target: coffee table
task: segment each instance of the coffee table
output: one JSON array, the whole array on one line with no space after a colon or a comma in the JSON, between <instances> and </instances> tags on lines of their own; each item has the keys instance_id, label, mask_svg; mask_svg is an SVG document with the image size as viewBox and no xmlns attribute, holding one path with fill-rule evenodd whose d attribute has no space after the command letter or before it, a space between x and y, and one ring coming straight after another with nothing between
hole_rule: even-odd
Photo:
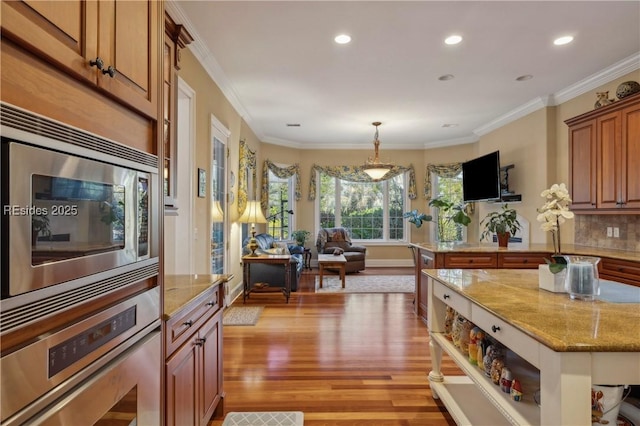
<instances>
[{"instance_id":1,"label":"coffee table","mask_svg":"<svg viewBox=\"0 0 640 426\"><path fill-rule=\"evenodd\" d=\"M319 287L322 288L323 282L323 278L324 268L339 268L340 277L342 282L342 288L345 288L345 281L346 263L347 261L344 255L322 254L318 254L319 278Z\"/></svg>"}]
</instances>

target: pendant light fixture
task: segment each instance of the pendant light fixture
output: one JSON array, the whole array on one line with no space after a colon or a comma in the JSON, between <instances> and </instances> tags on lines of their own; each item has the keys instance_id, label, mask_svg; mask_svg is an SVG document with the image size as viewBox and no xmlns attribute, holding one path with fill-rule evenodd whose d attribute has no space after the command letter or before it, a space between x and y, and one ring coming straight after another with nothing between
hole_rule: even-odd
<instances>
[{"instance_id":1,"label":"pendant light fixture","mask_svg":"<svg viewBox=\"0 0 640 426\"><path fill-rule=\"evenodd\" d=\"M362 168L364 172L368 174L373 180L379 180L383 178L394 166L393 164L385 163L380 162L379 155L379 148L380 142L378 138L378 128L381 124L381 122L373 122L372 125L376 127L374 138L374 157L373 159L370 157Z\"/></svg>"}]
</instances>

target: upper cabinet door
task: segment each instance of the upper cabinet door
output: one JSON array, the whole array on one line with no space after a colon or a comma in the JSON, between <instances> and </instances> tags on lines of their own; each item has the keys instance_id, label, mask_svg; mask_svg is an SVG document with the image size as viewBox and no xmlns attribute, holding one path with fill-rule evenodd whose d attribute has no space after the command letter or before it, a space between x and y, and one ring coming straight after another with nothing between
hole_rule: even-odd
<instances>
[{"instance_id":1,"label":"upper cabinet door","mask_svg":"<svg viewBox=\"0 0 640 426\"><path fill-rule=\"evenodd\" d=\"M621 162L621 150L622 146L621 137L621 111L615 111L597 118L597 139L598 143L597 166L597 180L598 184L597 197L597 208L619 208L621 195L620 182L621 171L619 166Z\"/></svg>"},{"instance_id":2,"label":"upper cabinet door","mask_svg":"<svg viewBox=\"0 0 640 426\"><path fill-rule=\"evenodd\" d=\"M65 69L65 71L78 77L96 83L98 75L95 67L91 66L86 58L95 59L97 42L97 3L91 1L70 0L66 1L3 1L1 10L2 16L2 36L10 39L26 48L40 58Z\"/></svg>"},{"instance_id":3,"label":"upper cabinet door","mask_svg":"<svg viewBox=\"0 0 640 426\"><path fill-rule=\"evenodd\" d=\"M98 80L98 85L112 95L152 118L157 118L158 110L158 94L156 88L160 65L158 57L159 43L158 29L162 18L159 12L160 2L155 0L143 1L126 1L101 0L98 4L99 30L97 53L104 61L105 73ZM115 72L112 78L109 73L109 66Z\"/></svg>"},{"instance_id":4,"label":"upper cabinet door","mask_svg":"<svg viewBox=\"0 0 640 426\"><path fill-rule=\"evenodd\" d=\"M115 99L150 118L156 119L159 111L157 85L160 66L158 62L159 38L158 29L162 19L159 9L162 3L156 1L67 0L63 1L2 1L2 36L9 38L53 66L51 72L63 72L81 80L87 81L101 89L95 96L106 96Z\"/></svg>"},{"instance_id":5,"label":"upper cabinet door","mask_svg":"<svg viewBox=\"0 0 640 426\"><path fill-rule=\"evenodd\" d=\"M572 199L571 209L574 210L595 208L596 202L596 120L590 120L570 127L569 132L569 159L570 187Z\"/></svg>"},{"instance_id":6,"label":"upper cabinet door","mask_svg":"<svg viewBox=\"0 0 640 426\"><path fill-rule=\"evenodd\" d=\"M622 193L621 200L625 208L640 209L640 102L622 110L622 136L621 193Z\"/></svg>"}]
</instances>

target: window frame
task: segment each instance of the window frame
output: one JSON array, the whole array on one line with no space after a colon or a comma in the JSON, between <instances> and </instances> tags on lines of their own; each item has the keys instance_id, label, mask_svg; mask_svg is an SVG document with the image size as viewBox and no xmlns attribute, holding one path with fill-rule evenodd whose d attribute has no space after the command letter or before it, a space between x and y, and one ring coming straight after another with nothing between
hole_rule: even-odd
<instances>
[{"instance_id":1,"label":"window frame","mask_svg":"<svg viewBox=\"0 0 640 426\"><path fill-rule=\"evenodd\" d=\"M279 184L286 180L287 190L287 208L294 211L294 214L288 214L288 234L286 238L282 239L282 241L292 241L291 234L295 229L296 223L295 215L296 211L295 194L295 183L296 175L294 174L286 178L279 178L270 170L268 170L268 186L267 191L270 193L272 183L277 178ZM267 219L270 215L271 205L271 199L268 196L267 209ZM272 229L282 229L282 227L278 228L272 228L271 224L268 220L267 227L267 233L271 234ZM277 166L283 168L289 167L289 165L273 163ZM278 236L283 236L282 231L280 231ZM275 235L271 235L275 238Z\"/></svg>"},{"instance_id":2,"label":"window frame","mask_svg":"<svg viewBox=\"0 0 640 426\"><path fill-rule=\"evenodd\" d=\"M434 207L430 207L430 213L433 218L434 225L430 231L430 238L432 241L441 242L439 239L439 209ZM431 180L433 183L433 189L432 194L434 194L433 198L437 198L441 196L440 187L440 179L452 179L441 176L432 171ZM443 241L446 242L459 242L463 243L468 241L468 227L463 225L453 224L457 227L460 228L462 236L460 240L452 241ZM460 190L462 193L462 170L458 175L459 177Z\"/></svg>"}]
</instances>

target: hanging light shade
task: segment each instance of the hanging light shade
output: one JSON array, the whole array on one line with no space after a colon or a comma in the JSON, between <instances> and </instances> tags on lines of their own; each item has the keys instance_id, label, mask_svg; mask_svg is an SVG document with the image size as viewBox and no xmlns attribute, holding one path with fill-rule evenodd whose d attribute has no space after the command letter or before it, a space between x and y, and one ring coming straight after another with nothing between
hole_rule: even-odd
<instances>
[{"instance_id":1,"label":"hanging light shade","mask_svg":"<svg viewBox=\"0 0 640 426\"><path fill-rule=\"evenodd\" d=\"M385 163L380 162L379 155L379 148L380 142L378 138L378 126L381 125L381 122L373 122L372 125L376 127L374 138L374 157L372 158L370 157L362 168L364 172L368 174L373 180L379 180L383 178L394 166L393 164Z\"/></svg>"},{"instance_id":2,"label":"hanging light shade","mask_svg":"<svg viewBox=\"0 0 640 426\"><path fill-rule=\"evenodd\" d=\"M268 223L262 212L261 204L257 201L252 200L248 202L246 207L241 217L237 220L242 223L251 223L251 231L252 237L246 247L252 252L248 256L254 257L259 256L254 252L258 247L257 241L255 238L255 223Z\"/></svg>"}]
</instances>

